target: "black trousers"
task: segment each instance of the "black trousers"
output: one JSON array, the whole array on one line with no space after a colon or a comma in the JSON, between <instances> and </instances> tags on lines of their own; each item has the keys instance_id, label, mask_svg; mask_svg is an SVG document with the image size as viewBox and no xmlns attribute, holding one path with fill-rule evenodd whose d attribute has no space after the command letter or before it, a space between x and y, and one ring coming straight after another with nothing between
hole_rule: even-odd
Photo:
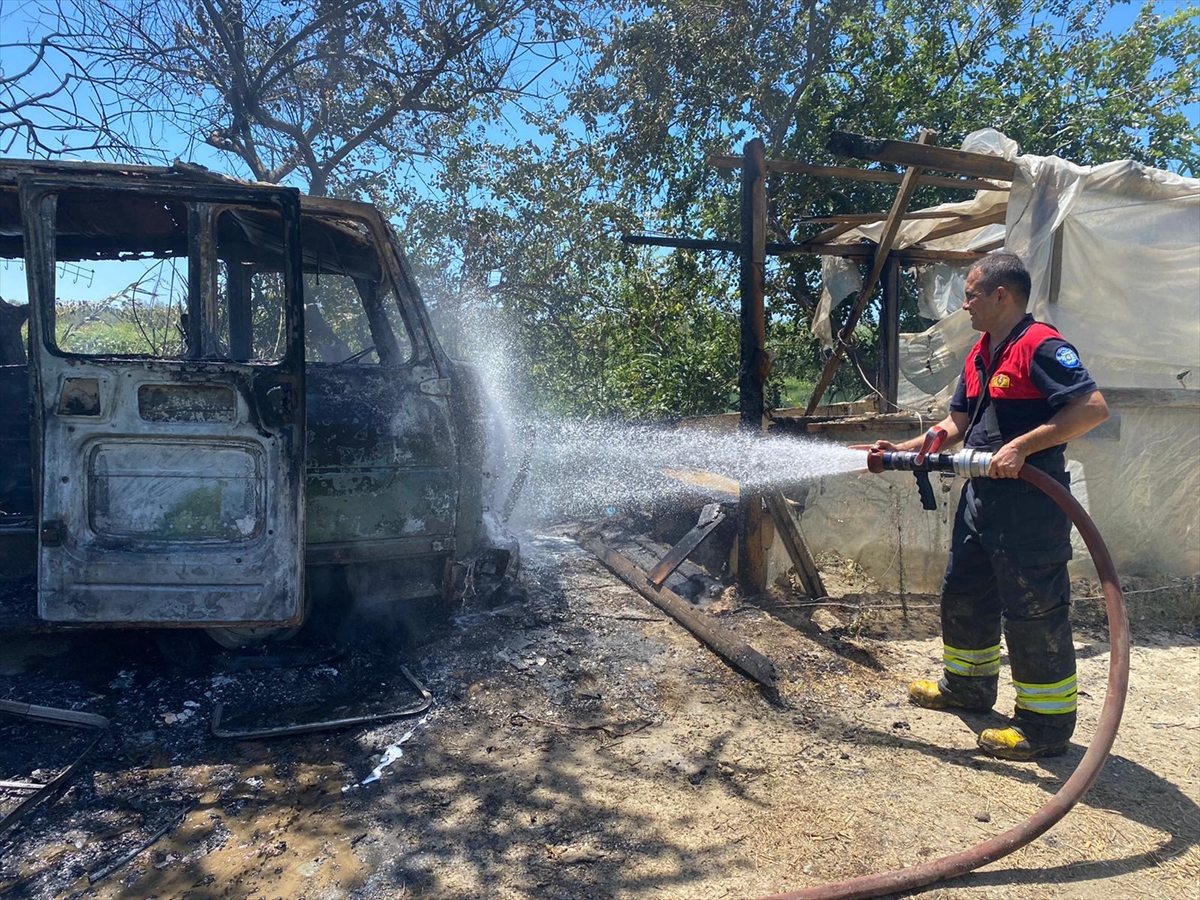
<instances>
[{"instance_id":1,"label":"black trousers","mask_svg":"<svg viewBox=\"0 0 1200 900\"><path fill-rule=\"evenodd\" d=\"M1013 681L1017 691L1016 718L1032 741L1065 740L1073 732L1076 718L1075 656L1069 614L1069 580L1065 566L1071 555L1069 518L1048 495L1022 480L977 478L966 481L956 514L951 552L943 583L941 607L945 660L942 688L970 705L989 706L996 701L1001 628L1006 638ZM1050 473L1066 487L1069 483L1068 473Z\"/></svg>"}]
</instances>

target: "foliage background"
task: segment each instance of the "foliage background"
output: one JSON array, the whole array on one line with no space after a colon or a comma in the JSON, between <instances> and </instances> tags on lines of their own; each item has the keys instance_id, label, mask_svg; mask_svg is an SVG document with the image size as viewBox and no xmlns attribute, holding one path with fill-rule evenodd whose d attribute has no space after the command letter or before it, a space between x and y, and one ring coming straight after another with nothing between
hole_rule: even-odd
<instances>
[{"instance_id":1,"label":"foliage background","mask_svg":"<svg viewBox=\"0 0 1200 900\"><path fill-rule=\"evenodd\" d=\"M1200 157L1197 129L1200 10L1186 3L1100 0L952 0L936 6L915 0L716 0L709 2L499 0L29 0L28 40L12 40L18 18L7 12L0 58L0 151L48 156L75 150L111 158L162 161L178 154L236 174L375 201L394 216L447 344L456 353L473 355L472 335L503 333L538 409L634 419L726 411L735 400L738 335L734 255L634 248L620 242L623 232L645 231L736 240L738 175L705 165L706 155L738 153L746 140L761 135L771 157L840 164L824 147L834 129L911 140L920 126L936 129L942 146L955 146L971 131L991 125L1019 142L1023 153L1057 155L1085 165L1126 157L1194 176ZM774 405L803 403L822 359L809 330L819 291L819 261L794 257L768 263L768 344L777 354L767 393ZM888 209L895 187L787 176L769 181L770 240L800 240L818 230L803 217ZM853 366L842 366L831 399L852 399L870 392ZM860 325L860 368L872 376L875 309ZM954 199L938 189L921 188L914 206ZM903 316L906 329L922 327L910 295Z\"/></svg>"}]
</instances>

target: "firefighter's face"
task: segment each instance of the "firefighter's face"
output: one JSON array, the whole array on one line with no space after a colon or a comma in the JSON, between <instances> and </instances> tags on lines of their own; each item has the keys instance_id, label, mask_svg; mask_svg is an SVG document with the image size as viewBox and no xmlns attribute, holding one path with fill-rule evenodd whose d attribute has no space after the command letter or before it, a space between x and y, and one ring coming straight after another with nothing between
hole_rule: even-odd
<instances>
[{"instance_id":1,"label":"firefighter's face","mask_svg":"<svg viewBox=\"0 0 1200 900\"><path fill-rule=\"evenodd\" d=\"M997 323L1003 299L1004 289L999 286L987 291L978 271L971 271L966 278L963 306L970 316L973 329L982 332L990 331L992 326Z\"/></svg>"}]
</instances>

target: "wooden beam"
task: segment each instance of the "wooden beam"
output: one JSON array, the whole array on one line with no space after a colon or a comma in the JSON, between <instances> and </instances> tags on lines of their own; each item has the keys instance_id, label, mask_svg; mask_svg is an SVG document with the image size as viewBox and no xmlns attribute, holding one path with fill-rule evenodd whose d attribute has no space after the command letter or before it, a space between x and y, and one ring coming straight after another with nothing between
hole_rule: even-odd
<instances>
[{"instance_id":1,"label":"wooden beam","mask_svg":"<svg viewBox=\"0 0 1200 900\"><path fill-rule=\"evenodd\" d=\"M764 294L766 247L765 145L761 139L755 138L746 143L741 173L741 225L739 290L741 299L740 324L739 412L741 429L761 435L765 407L764 386L770 363L765 346L765 298ZM740 522L738 579L744 594L753 595L766 589L767 569L763 533L763 510L760 496L752 491L742 491L739 503Z\"/></svg>"},{"instance_id":2,"label":"wooden beam","mask_svg":"<svg viewBox=\"0 0 1200 900\"><path fill-rule=\"evenodd\" d=\"M922 243L958 234L994 224L1002 224L1006 221L1007 205L986 214L969 217L956 222L952 222L935 229L921 239Z\"/></svg>"},{"instance_id":3,"label":"wooden beam","mask_svg":"<svg viewBox=\"0 0 1200 900\"><path fill-rule=\"evenodd\" d=\"M881 221L885 221L888 217L888 212L861 214L836 214L799 217L796 221L799 224L838 223L857 225L870 224ZM918 210L906 213L903 217L904 221L932 219L964 219L968 216L934 210Z\"/></svg>"},{"instance_id":4,"label":"wooden beam","mask_svg":"<svg viewBox=\"0 0 1200 900\"><path fill-rule=\"evenodd\" d=\"M843 349L849 342L854 330L872 295L892 247L904 213L917 187L916 180L920 173L920 168L915 166L908 170L897 194L877 247L870 272L854 305L834 344L833 352L827 362L806 409L806 415L812 415L823 394L831 382L838 366ZM932 141L934 132L922 129L919 139L920 145L924 146Z\"/></svg>"},{"instance_id":5,"label":"wooden beam","mask_svg":"<svg viewBox=\"0 0 1200 900\"><path fill-rule=\"evenodd\" d=\"M769 511L800 580L810 598L815 599L827 596L826 591L810 550L787 500L780 490L776 489L766 493L764 497Z\"/></svg>"},{"instance_id":6,"label":"wooden beam","mask_svg":"<svg viewBox=\"0 0 1200 900\"><path fill-rule=\"evenodd\" d=\"M651 584L644 572L623 555L596 537L579 541L583 547L594 555L610 570L654 605L669 615L733 667L767 688L774 688L776 674L773 664L763 655L731 633L713 618L665 587L657 588Z\"/></svg>"},{"instance_id":7,"label":"wooden beam","mask_svg":"<svg viewBox=\"0 0 1200 900\"><path fill-rule=\"evenodd\" d=\"M841 223L823 231L806 239L800 243L805 245L810 244L816 245L828 243L857 227L857 225L852 223Z\"/></svg>"},{"instance_id":8,"label":"wooden beam","mask_svg":"<svg viewBox=\"0 0 1200 900\"><path fill-rule=\"evenodd\" d=\"M983 254L989 253L1003 247L1005 243L1006 237L1002 236L986 244L977 246L974 248L976 252Z\"/></svg>"},{"instance_id":9,"label":"wooden beam","mask_svg":"<svg viewBox=\"0 0 1200 900\"><path fill-rule=\"evenodd\" d=\"M682 563L712 532L727 517L718 502L703 506L696 525L667 552L647 574L649 582L657 588L662 587L666 580Z\"/></svg>"},{"instance_id":10,"label":"wooden beam","mask_svg":"<svg viewBox=\"0 0 1200 900\"><path fill-rule=\"evenodd\" d=\"M897 410L899 371L899 321L900 299L900 265L894 257L889 256L881 276L883 288L883 300L880 316L880 334L879 375L876 388L883 395L884 405L880 412L888 413Z\"/></svg>"},{"instance_id":11,"label":"wooden beam","mask_svg":"<svg viewBox=\"0 0 1200 900\"><path fill-rule=\"evenodd\" d=\"M819 177L836 178L878 183L901 183L904 173L844 166L833 166L810 164L786 160L774 160L766 162L766 170L770 173L805 174ZM928 186L976 191L981 190L1010 191L1009 184L997 184L987 180L954 178L934 175L921 175L917 184ZM710 155L706 160L708 164L719 168L736 169L741 166L741 156Z\"/></svg>"},{"instance_id":12,"label":"wooden beam","mask_svg":"<svg viewBox=\"0 0 1200 900\"><path fill-rule=\"evenodd\" d=\"M622 236L623 243L639 246L653 246L680 249L722 251L740 253L740 243L736 241L672 237L666 236L638 234L626 234Z\"/></svg>"},{"instance_id":13,"label":"wooden beam","mask_svg":"<svg viewBox=\"0 0 1200 900\"><path fill-rule=\"evenodd\" d=\"M838 256L845 258L870 259L875 258L875 245L868 243L842 244L768 244L767 253L774 256L807 255ZM898 259L901 263L935 262L969 262L984 257L986 253L975 251L941 250L914 247L908 247L890 251L889 257Z\"/></svg>"},{"instance_id":14,"label":"wooden beam","mask_svg":"<svg viewBox=\"0 0 1200 900\"><path fill-rule=\"evenodd\" d=\"M845 258L868 259L874 257L874 246L867 243L834 244L830 243L767 243L765 251L768 256L821 255L839 256ZM648 235L625 235L622 239L625 243L641 246L653 246L681 249L740 252L740 242ZM894 250L890 253L903 263L943 261L969 262L982 257L986 253L975 251L932 250L912 247Z\"/></svg>"},{"instance_id":15,"label":"wooden beam","mask_svg":"<svg viewBox=\"0 0 1200 900\"><path fill-rule=\"evenodd\" d=\"M955 174L1007 181L1012 181L1015 174L1015 163L998 156L926 145L925 143L890 140L842 132L833 132L826 145L827 149L836 155L951 172Z\"/></svg>"}]
</instances>

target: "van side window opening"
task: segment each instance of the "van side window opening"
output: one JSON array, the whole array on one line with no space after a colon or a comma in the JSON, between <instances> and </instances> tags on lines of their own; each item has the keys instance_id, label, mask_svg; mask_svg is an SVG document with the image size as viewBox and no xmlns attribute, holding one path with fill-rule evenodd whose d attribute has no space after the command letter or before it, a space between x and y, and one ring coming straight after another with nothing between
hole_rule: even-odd
<instances>
[{"instance_id":1,"label":"van side window opening","mask_svg":"<svg viewBox=\"0 0 1200 900\"><path fill-rule=\"evenodd\" d=\"M0 366L9 365L25 366L27 362L28 330L28 318L29 306L25 298L25 276L23 260L0 258ZM9 286L14 270L21 280L18 292L14 292ZM14 297L19 298L18 302L10 302Z\"/></svg>"},{"instance_id":2,"label":"van side window opening","mask_svg":"<svg viewBox=\"0 0 1200 900\"><path fill-rule=\"evenodd\" d=\"M187 210L182 204L96 191L65 194L56 198L56 232L54 244L54 346L65 352L83 355L137 355L182 358L187 348L182 328L188 298Z\"/></svg>"},{"instance_id":3,"label":"van side window opening","mask_svg":"<svg viewBox=\"0 0 1200 900\"><path fill-rule=\"evenodd\" d=\"M277 362L283 358L288 339L286 287L283 271L283 248L277 236L282 233L282 225L276 212L256 209L223 209L216 218L217 289L215 347L206 357L226 358L240 362Z\"/></svg>"},{"instance_id":4,"label":"van side window opening","mask_svg":"<svg viewBox=\"0 0 1200 900\"><path fill-rule=\"evenodd\" d=\"M47 337L56 350L75 355L219 360L268 364L280 361L288 336L281 221L275 211L262 207L205 204L138 193L73 188L55 197L53 334ZM305 215L301 225L304 281L306 360L317 364L402 366L412 358L412 343L392 281L382 267L370 226L347 216ZM5 273L5 285L20 282L20 300L25 300L23 261L17 256Z\"/></svg>"},{"instance_id":5,"label":"van side window opening","mask_svg":"<svg viewBox=\"0 0 1200 900\"><path fill-rule=\"evenodd\" d=\"M306 360L317 363L353 365L401 365L410 360L412 343L400 314L398 298L380 262L372 234L366 224L352 219L312 216L305 219L302 226L304 253L305 291Z\"/></svg>"}]
</instances>

